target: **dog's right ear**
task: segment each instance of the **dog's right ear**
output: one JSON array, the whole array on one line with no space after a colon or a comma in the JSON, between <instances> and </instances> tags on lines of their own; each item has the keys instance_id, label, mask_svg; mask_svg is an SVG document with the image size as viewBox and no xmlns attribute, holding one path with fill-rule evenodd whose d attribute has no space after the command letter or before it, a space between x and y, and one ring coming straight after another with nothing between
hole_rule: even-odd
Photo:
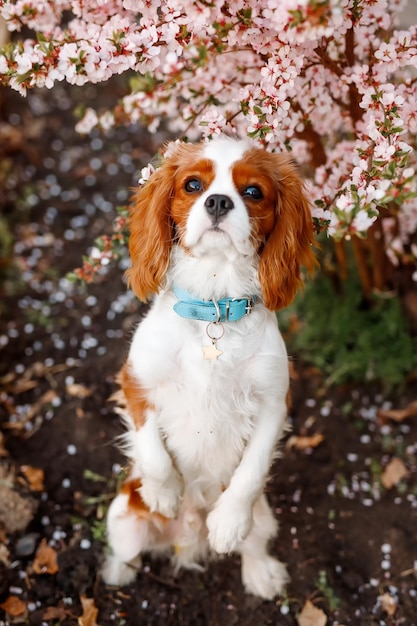
<instances>
[{"instance_id":1,"label":"dog's right ear","mask_svg":"<svg viewBox=\"0 0 417 626\"><path fill-rule=\"evenodd\" d=\"M298 289L303 283L301 269L303 265L308 272L312 272L317 263L313 250L314 240L313 222L311 212L310 202L302 180L296 170L295 166L286 154L275 154L265 153L259 157L264 159L265 168L268 164L270 171L274 172L272 177L275 182L277 193L276 215L274 228L267 238L259 259L259 278L266 307L272 310L278 310L288 306L293 300Z\"/></svg>"},{"instance_id":2,"label":"dog's right ear","mask_svg":"<svg viewBox=\"0 0 417 626\"><path fill-rule=\"evenodd\" d=\"M145 301L158 292L168 267L174 234L174 229L170 213L170 207L173 194L175 173L176 169L175 161L168 159L149 179L144 185L136 190L133 196L129 222L130 235L129 240L129 250L131 262L131 266L126 273L128 284L139 299Z\"/></svg>"}]
</instances>

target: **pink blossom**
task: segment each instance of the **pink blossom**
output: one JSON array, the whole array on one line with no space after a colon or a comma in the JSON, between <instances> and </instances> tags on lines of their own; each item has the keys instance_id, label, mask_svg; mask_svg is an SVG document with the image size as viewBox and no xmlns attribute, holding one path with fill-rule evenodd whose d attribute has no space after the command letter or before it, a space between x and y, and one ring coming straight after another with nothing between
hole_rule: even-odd
<instances>
[{"instance_id":1,"label":"pink blossom","mask_svg":"<svg viewBox=\"0 0 417 626\"><path fill-rule=\"evenodd\" d=\"M98 117L96 113L92 108L88 108L85 113L83 118L76 124L76 131L82 134L87 134L96 126L98 121Z\"/></svg>"},{"instance_id":2,"label":"pink blossom","mask_svg":"<svg viewBox=\"0 0 417 626\"><path fill-rule=\"evenodd\" d=\"M362 210L357 213L352 223L353 230L359 233L365 233L375 221L377 219L377 215L369 215L366 210Z\"/></svg>"},{"instance_id":3,"label":"pink blossom","mask_svg":"<svg viewBox=\"0 0 417 626\"><path fill-rule=\"evenodd\" d=\"M156 132L162 119L171 131L195 140L224 132L235 137L248 135L271 150L290 150L310 179L311 196L317 207L315 216L329 223L328 233L338 238L366 230L391 199L401 207L398 216L402 241L411 241L411 233L417 231L416 207L413 197L417 190L415 175L417 122L417 82L414 77L417 64L417 26L395 31L403 0L369 0L314 3L307 0L216 0L209 2L183 0L0 0L1 14L13 31L29 28L44 35L39 41L31 39L15 44L10 51L0 50L0 82L25 94L28 87L43 86L51 89L57 80L77 85L107 81L112 75L132 71L146 76L144 87L126 95L120 103L125 120L145 123L151 132ZM85 134L97 126L105 130L115 125L115 113L88 110L76 128ZM63 28L63 14L72 16Z\"/></svg>"},{"instance_id":4,"label":"pink blossom","mask_svg":"<svg viewBox=\"0 0 417 626\"><path fill-rule=\"evenodd\" d=\"M141 175L138 181L139 184L141 185L148 181L151 176L155 171L155 168L150 164L147 166L141 169Z\"/></svg>"}]
</instances>

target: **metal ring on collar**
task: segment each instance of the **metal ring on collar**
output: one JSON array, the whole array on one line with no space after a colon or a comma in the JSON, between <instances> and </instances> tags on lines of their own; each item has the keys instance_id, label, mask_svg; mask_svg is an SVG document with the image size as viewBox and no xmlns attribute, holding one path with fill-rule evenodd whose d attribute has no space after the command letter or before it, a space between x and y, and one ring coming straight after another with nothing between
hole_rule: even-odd
<instances>
[{"instance_id":1,"label":"metal ring on collar","mask_svg":"<svg viewBox=\"0 0 417 626\"><path fill-rule=\"evenodd\" d=\"M222 323L220 322L209 322L206 328L206 333L209 338L213 341L216 341L222 338L224 334L224 327ZM220 330L220 334L217 336L210 334L210 330L212 325L213 325Z\"/></svg>"}]
</instances>

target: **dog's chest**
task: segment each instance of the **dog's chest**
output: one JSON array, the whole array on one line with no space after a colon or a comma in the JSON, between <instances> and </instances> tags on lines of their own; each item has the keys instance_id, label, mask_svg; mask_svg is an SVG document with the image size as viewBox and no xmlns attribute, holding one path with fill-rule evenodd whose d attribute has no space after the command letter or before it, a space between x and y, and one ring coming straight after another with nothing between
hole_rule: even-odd
<instances>
[{"instance_id":1,"label":"dog's chest","mask_svg":"<svg viewBox=\"0 0 417 626\"><path fill-rule=\"evenodd\" d=\"M207 335L205 323L185 324L183 330L176 335L171 354L166 363L166 375L157 382L152 393L152 398L157 410L159 428L169 450L181 467L182 472L204 472L220 479L229 476L237 464L251 433L257 406L257 394L256 385L249 375L248 365L251 355L251 342L245 334L230 326L226 326L222 338L217 341L217 348L223 353L216 359L205 359L204 348L212 345L212 339ZM220 329L209 330L213 334Z\"/></svg>"},{"instance_id":2,"label":"dog's chest","mask_svg":"<svg viewBox=\"0 0 417 626\"><path fill-rule=\"evenodd\" d=\"M222 352L217 359L209 360L204 358L204 348L212 345L211 335L217 338L223 331L220 326L214 328L205 322L183 319L172 311L173 298L163 297L156 301L150 313L137 330L133 340L129 359L141 387L147 390L147 397L156 410L158 428L167 448L182 472L192 477L205 475L207 480L227 481L240 459L262 407L265 390L272 385L271 368L276 369L278 352L284 353L274 316L260 306L250 315L238 321L224 324L224 334L216 341L216 348ZM275 356L271 367L271 353ZM281 361L286 369L286 358Z\"/></svg>"},{"instance_id":3,"label":"dog's chest","mask_svg":"<svg viewBox=\"0 0 417 626\"><path fill-rule=\"evenodd\" d=\"M240 449L250 433L252 423L255 391L246 374L244 348L245 338L224 336L217 343L216 348L223 353L216 359L206 359L204 348L212 347L212 340L204 333L195 333L185 338L183 344L179 346L171 376L162 383L157 392L159 423L166 436L175 447L181 447L184 439L195 448L196 456L210 454L222 447Z\"/></svg>"}]
</instances>

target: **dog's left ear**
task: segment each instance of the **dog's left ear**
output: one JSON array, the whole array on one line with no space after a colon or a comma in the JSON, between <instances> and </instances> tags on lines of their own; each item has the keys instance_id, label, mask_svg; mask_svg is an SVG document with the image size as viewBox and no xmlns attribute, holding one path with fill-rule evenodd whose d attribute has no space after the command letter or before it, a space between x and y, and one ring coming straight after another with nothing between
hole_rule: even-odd
<instances>
[{"instance_id":1,"label":"dog's left ear","mask_svg":"<svg viewBox=\"0 0 417 626\"><path fill-rule=\"evenodd\" d=\"M265 306L272 310L278 310L287 306L291 303L303 281L301 274L301 266L305 267L307 271L312 271L317 262L312 249L314 234L311 210L303 182L298 174L292 161L286 155L272 154L268 156L274 160L274 178L277 189L277 203L275 209L275 222L273 230L269 235L261 252L258 273Z\"/></svg>"},{"instance_id":2,"label":"dog's left ear","mask_svg":"<svg viewBox=\"0 0 417 626\"><path fill-rule=\"evenodd\" d=\"M135 191L132 201L129 223L130 234L129 241L129 250L131 261L131 266L126 273L127 280L129 285L140 300L145 301L153 294L158 292L166 273L169 263L174 233L170 210L176 168L175 161L168 159L150 178L144 185Z\"/></svg>"}]
</instances>

